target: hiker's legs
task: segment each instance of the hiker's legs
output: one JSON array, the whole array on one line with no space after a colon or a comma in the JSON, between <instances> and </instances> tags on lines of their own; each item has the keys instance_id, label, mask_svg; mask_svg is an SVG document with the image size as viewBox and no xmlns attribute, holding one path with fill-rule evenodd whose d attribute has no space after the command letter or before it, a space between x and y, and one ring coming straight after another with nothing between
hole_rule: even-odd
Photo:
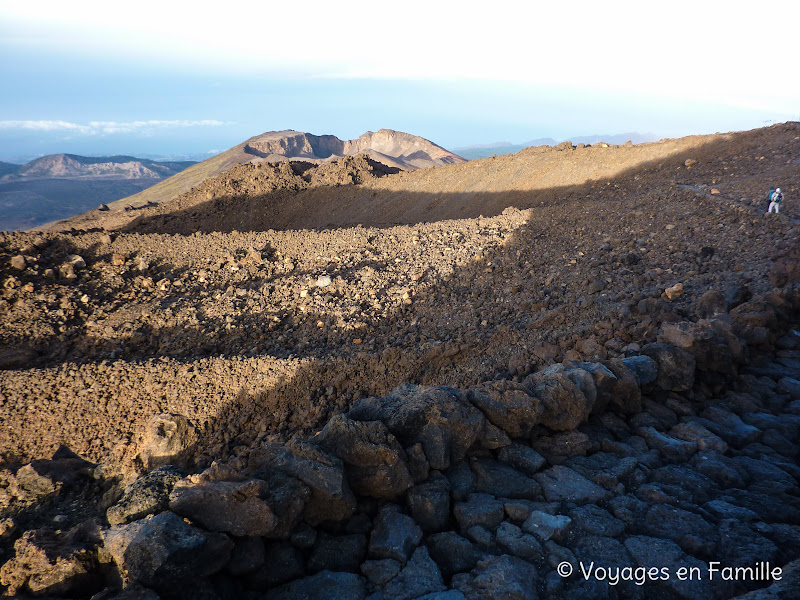
<instances>
[{"instance_id":1,"label":"hiker's legs","mask_svg":"<svg viewBox=\"0 0 800 600\"><path fill-rule=\"evenodd\" d=\"M775 202L770 202L768 210L768 213L772 213L773 212L773 208L775 208L777 214L777 206Z\"/></svg>"}]
</instances>

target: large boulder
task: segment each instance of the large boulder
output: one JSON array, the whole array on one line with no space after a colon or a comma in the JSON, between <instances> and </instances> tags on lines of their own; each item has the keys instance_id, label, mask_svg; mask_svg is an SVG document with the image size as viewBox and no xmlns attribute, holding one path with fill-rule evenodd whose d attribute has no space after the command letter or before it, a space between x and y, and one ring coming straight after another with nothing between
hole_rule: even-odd
<instances>
[{"instance_id":1,"label":"large boulder","mask_svg":"<svg viewBox=\"0 0 800 600\"><path fill-rule=\"evenodd\" d=\"M391 558L405 564L412 552L419 544L422 538L422 531L412 518L401 513L396 505L388 504L383 507L379 513L370 537L368 549L370 558L381 559Z\"/></svg>"},{"instance_id":2,"label":"large boulder","mask_svg":"<svg viewBox=\"0 0 800 600\"><path fill-rule=\"evenodd\" d=\"M551 429L558 430L574 429L587 419L593 408L597 397L597 391L592 377L586 370L575 368L566 368L562 365L558 364L530 376L523 382L532 395L540 399L543 408L540 422Z\"/></svg>"},{"instance_id":3,"label":"large boulder","mask_svg":"<svg viewBox=\"0 0 800 600\"><path fill-rule=\"evenodd\" d=\"M675 323L665 323L659 336L658 341L684 349L695 358L697 368L704 371L712 371L728 375L734 375L736 371L736 364L741 357L743 348L727 323L719 320L716 329L709 321L701 321L696 323L688 321L682 321ZM727 333L726 338L721 337L716 330ZM728 325L727 332L724 325Z\"/></svg>"},{"instance_id":4,"label":"large boulder","mask_svg":"<svg viewBox=\"0 0 800 600\"><path fill-rule=\"evenodd\" d=\"M311 494L303 514L304 519L313 526L327 520L340 521L347 519L355 512L356 500L346 478L343 464L341 460L325 452L317 445L301 441L293 440L286 444L266 443L257 450L251 453L249 467L254 470L266 467L280 471L302 481L310 490Z\"/></svg>"},{"instance_id":5,"label":"large boulder","mask_svg":"<svg viewBox=\"0 0 800 600\"><path fill-rule=\"evenodd\" d=\"M177 482L185 477L185 473L173 465L165 465L147 473L137 479L125 488L121 499L107 510L107 518L110 525L116 525L144 518L149 515L169 509L169 495Z\"/></svg>"},{"instance_id":6,"label":"large boulder","mask_svg":"<svg viewBox=\"0 0 800 600\"><path fill-rule=\"evenodd\" d=\"M195 428L187 418L181 415L169 413L162 413L153 417L147 422L139 452L139 457L146 468L151 469L161 466L171 464L183 467L188 466L192 450L197 440L197 436Z\"/></svg>"},{"instance_id":7,"label":"large boulder","mask_svg":"<svg viewBox=\"0 0 800 600\"><path fill-rule=\"evenodd\" d=\"M467 574L458 574L453 577L452 587L462 592L468 600L482 600L488 598L496 600L538 600L537 585L538 577L536 568L528 562L513 556L504 555L490 557L479 561L475 569Z\"/></svg>"},{"instance_id":8,"label":"large boulder","mask_svg":"<svg viewBox=\"0 0 800 600\"><path fill-rule=\"evenodd\" d=\"M500 380L482 383L469 389L467 393L467 399L483 413L491 423L502 429L512 438L528 437L533 427L539 423L543 409L541 400L531 395L526 387L520 384L505 380Z\"/></svg>"},{"instance_id":9,"label":"large boulder","mask_svg":"<svg viewBox=\"0 0 800 600\"><path fill-rule=\"evenodd\" d=\"M381 421L355 421L344 415L340 414L333 417L313 441L328 452L343 461L350 486L359 495L391 500L403 493L413 485L406 462L406 455L398 441Z\"/></svg>"},{"instance_id":10,"label":"large boulder","mask_svg":"<svg viewBox=\"0 0 800 600\"><path fill-rule=\"evenodd\" d=\"M688 352L673 345L661 343L653 343L645 345L642 349L642 354L653 359L658 364L658 375L655 381L655 385L666 391L674 391L678 392L691 390L694 384L696 362L694 357Z\"/></svg>"},{"instance_id":11,"label":"large boulder","mask_svg":"<svg viewBox=\"0 0 800 600\"><path fill-rule=\"evenodd\" d=\"M384 398L367 398L357 401L347 415L355 421L383 421L405 448L419 442L432 469L443 470L464 458L468 449L477 441L484 428L484 418L481 412L469 403L457 390L447 387L429 387L406 384L397 388Z\"/></svg>"},{"instance_id":12,"label":"large boulder","mask_svg":"<svg viewBox=\"0 0 800 600\"><path fill-rule=\"evenodd\" d=\"M229 560L234 544L225 534L206 532L189 524L173 512L163 512L151 518L112 527L103 533L104 549L116 564L122 579L125 583L135 581L159 591L167 590L187 580L212 574L222 569Z\"/></svg>"}]
</instances>

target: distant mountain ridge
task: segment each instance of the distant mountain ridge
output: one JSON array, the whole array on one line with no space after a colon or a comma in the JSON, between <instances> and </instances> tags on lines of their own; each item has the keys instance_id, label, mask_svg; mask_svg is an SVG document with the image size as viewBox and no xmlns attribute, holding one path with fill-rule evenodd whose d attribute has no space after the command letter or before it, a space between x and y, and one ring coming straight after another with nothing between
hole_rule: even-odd
<instances>
[{"instance_id":1,"label":"distant mountain ridge","mask_svg":"<svg viewBox=\"0 0 800 600\"><path fill-rule=\"evenodd\" d=\"M561 142L549 137L535 139L519 144L512 144L508 142L498 142L487 144L480 144L453 149L461 156L469 160L484 158L495 155L503 155L516 153L526 148L536 146L554 146ZM660 138L654 134L648 133L629 132L618 134L599 134L571 137L561 141L570 141L574 144L584 144L589 145L603 142L614 145L624 144L629 141L635 144L656 141Z\"/></svg>"},{"instance_id":2,"label":"distant mountain ridge","mask_svg":"<svg viewBox=\"0 0 800 600\"><path fill-rule=\"evenodd\" d=\"M88 157L70 154L54 154L35 159L23 165L0 162L0 230L15 230L36 227L48 222L69 217L134 194L176 174L195 163L190 161L167 161L163 162L129 156Z\"/></svg>"},{"instance_id":3,"label":"distant mountain ridge","mask_svg":"<svg viewBox=\"0 0 800 600\"><path fill-rule=\"evenodd\" d=\"M122 179L162 179L171 176L196 163L189 161L176 161L160 162L123 155L104 157L88 157L70 154L54 154L35 159L23 165L14 165L7 163L0 164L0 175L6 180L41 178L99 178Z\"/></svg>"},{"instance_id":4,"label":"distant mountain ridge","mask_svg":"<svg viewBox=\"0 0 800 600\"><path fill-rule=\"evenodd\" d=\"M422 137L389 129L382 129L376 132L369 131L353 140L342 140L332 135L318 135L290 130L268 132L252 137L240 144L205 161L198 163L144 191L119 201L112 206L112 210L167 201L175 198L209 178L228 170L237 164L265 162L270 163L297 160L315 163L330 161L342 156L363 154L388 166L408 171L429 167L467 162L465 158L453 153Z\"/></svg>"}]
</instances>

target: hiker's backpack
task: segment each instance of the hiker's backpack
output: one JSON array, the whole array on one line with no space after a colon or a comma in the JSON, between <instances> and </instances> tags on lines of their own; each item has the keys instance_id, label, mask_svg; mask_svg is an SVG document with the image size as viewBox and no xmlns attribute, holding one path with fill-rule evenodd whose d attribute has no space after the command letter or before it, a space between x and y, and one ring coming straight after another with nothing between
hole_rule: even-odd
<instances>
[{"instance_id":1,"label":"hiker's backpack","mask_svg":"<svg viewBox=\"0 0 800 600\"><path fill-rule=\"evenodd\" d=\"M782 203L782 193L775 192L773 195L772 201L773 201L778 204Z\"/></svg>"}]
</instances>

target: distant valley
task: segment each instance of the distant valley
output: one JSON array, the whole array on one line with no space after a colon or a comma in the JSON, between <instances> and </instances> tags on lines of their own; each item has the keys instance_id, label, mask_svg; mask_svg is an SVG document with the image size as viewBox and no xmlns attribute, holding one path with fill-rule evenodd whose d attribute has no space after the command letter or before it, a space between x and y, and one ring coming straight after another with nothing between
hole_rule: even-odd
<instances>
[{"instance_id":1,"label":"distant valley","mask_svg":"<svg viewBox=\"0 0 800 600\"><path fill-rule=\"evenodd\" d=\"M23 165L0 162L0 230L15 230L32 228L90 210L144 190L196 163L189 161L160 162L128 156L90 157L66 154L56 154L38 158Z\"/></svg>"}]
</instances>

